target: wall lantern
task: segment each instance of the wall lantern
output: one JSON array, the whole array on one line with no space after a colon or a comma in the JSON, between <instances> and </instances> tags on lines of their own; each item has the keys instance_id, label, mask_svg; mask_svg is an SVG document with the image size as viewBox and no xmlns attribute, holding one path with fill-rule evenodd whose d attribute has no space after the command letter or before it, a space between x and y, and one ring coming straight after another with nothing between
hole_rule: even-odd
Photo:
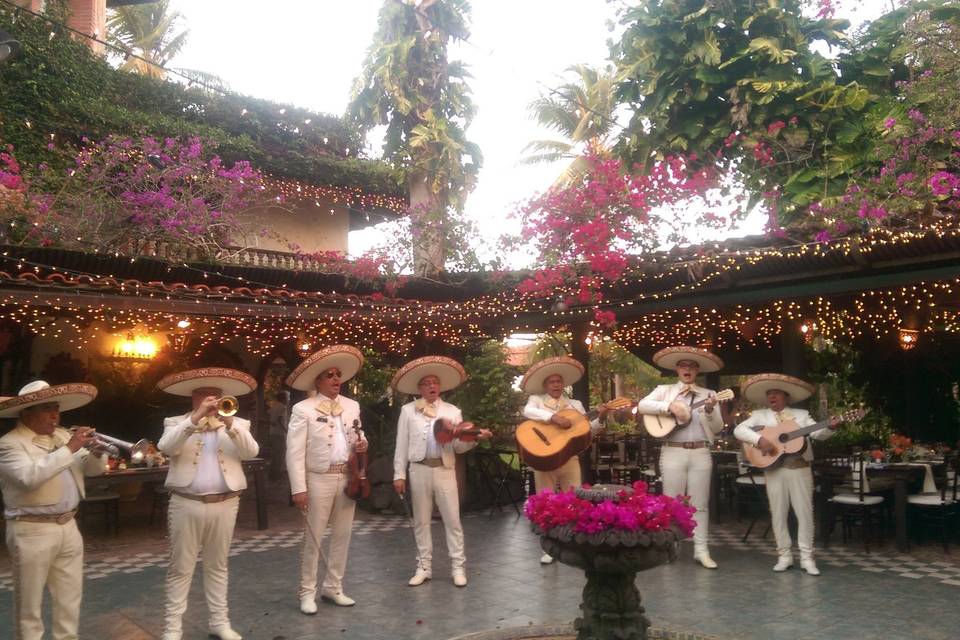
<instances>
[{"instance_id":1,"label":"wall lantern","mask_svg":"<svg viewBox=\"0 0 960 640\"><path fill-rule=\"evenodd\" d=\"M116 359L125 360L150 360L156 356L158 349L154 340L147 336L141 336L129 333L123 338L118 339L114 346L111 356Z\"/></svg>"},{"instance_id":2,"label":"wall lantern","mask_svg":"<svg viewBox=\"0 0 960 640\"><path fill-rule=\"evenodd\" d=\"M919 338L919 331L915 329L901 328L899 330L898 340L900 347L905 351L912 350L916 345Z\"/></svg>"}]
</instances>

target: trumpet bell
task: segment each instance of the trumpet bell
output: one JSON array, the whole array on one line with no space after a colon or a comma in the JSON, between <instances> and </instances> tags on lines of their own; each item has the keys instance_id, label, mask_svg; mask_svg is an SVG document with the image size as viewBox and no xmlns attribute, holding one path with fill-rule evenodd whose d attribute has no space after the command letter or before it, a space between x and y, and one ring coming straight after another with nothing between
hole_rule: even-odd
<instances>
[{"instance_id":1,"label":"trumpet bell","mask_svg":"<svg viewBox=\"0 0 960 640\"><path fill-rule=\"evenodd\" d=\"M236 397L230 396L223 396L217 402L217 414L224 417L229 417L235 415L239 408L239 403Z\"/></svg>"}]
</instances>

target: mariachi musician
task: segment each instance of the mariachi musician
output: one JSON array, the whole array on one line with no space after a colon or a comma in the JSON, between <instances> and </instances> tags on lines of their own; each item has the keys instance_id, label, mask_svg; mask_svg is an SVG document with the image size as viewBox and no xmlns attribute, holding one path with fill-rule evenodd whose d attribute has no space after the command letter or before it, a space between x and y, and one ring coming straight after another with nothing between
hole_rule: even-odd
<instances>
[{"instance_id":1,"label":"mariachi musician","mask_svg":"<svg viewBox=\"0 0 960 640\"><path fill-rule=\"evenodd\" d=\"M692 505L696 508L694 538L694 559L707 569L717 569L717 564L709 555L708 540L709 515L708 510L712 469L710 445L724 426L723 418L716 405L715 392L695 384L698 373L718 372L723 366L723 361L716 355L703 349L687 346L676 346L662 349L653 355L653 363L660 368L675 371L678 382L658 386L636 405L638 414L673 415L680 425L667 436L662 448L660 466L663 479L663 493L668 496L689 495ZM690 406L702 402L702 406L691 411Z\"/></svg>"},{"instance_id":2,"label":"mariachi musician","mask_svg":"<svg viewBox=\"0 0 960 640\"><path fill-rule=\"evenodd\" d=\"M567 397L563 390L576 383L584 374L584 367L579 361L566 356L548 358L532 365L525 374L520 384L522 390L530 395L522 413L525 418L554 424L563 429L571 428L571 421L558 413L566 409L571 409L585 416L586 412L581 401ZM535 487L537 492L547 489L563 491L581 485L581 466L578 456L572 456L556 469L546 471L534 470ZM607 410L606 405L599 405L598 416L590 421L591 432L595 433L602 429ZM540 559L541 564L553 563L553 557L545 552Z\"/></svg>"},{"instance_id":3,"label":"mariachi musician","mask_svg":"<svg viewBox=\"0 0 960 640\"><path fill-rule=\"evenodd\" d=\"M156 387L169 394L191 398L191 412L164 419L164 431L157 447L171 458L165 485L171 492L168 510L170 558L166 581L166 603L164 640L180 640L182 636L182 617L186 610L190 586L199 554L203 556L203 584L208 608L209 636L226 640L241 640L241 635L231 627L228 612L228 557L238 512L240 495L248 484L241 462L256 457L260 449L250 432L250 422L233 414L236 410L236 397L253 391L258 383L250 376L234 369L209 367L171 374L160 380Z\"/></svg>"},{"instance_id":4,"label":"mariachi musician","mask_svg":"<svg viewBox=\"0 0 960 640\"><path fill-rule=\"evenodd\" d=\"M431 518L435 502L443 521L451 563L453 585L460 587L466 586L464 535L460 518L459 495L455 469L456 454L463 453L476 446L476 439L488 439L493 434L487 429L468 429L475 437L454 437L448 442L440 442L436 434L436 422L453 427L464 427L460 409L440 399L440 393L458 387L466 378L466 372L460 364L451 358L430 355L409 362L397 371L390 384L399 393L421 397L402 406L398 423L394 464L394 490L402 496L407 493L408 463L410 489L412 494L414 531L418 555L418 566L408 585L417 587L432 578L432 551Z\"/></svg>"},{"instance_id":5,"label":"mariachi musician","mask_svg":"<svg viewBox=\"0 0 960 640\"><path fill-rule=\"evenodd\" d=\"M777 466L765 469L764 476L778 558L773 570L777 572L785 572L793 565L792 542L788 526L788 515L792 506L798 525L797 533L801 567L808 575L819 576L820 572L814 560L813 477L811 466L813 459L812 447L806 446L800 454L785 455ZM746 444L755 446L765 453L773 453L774 447L757 431L789 421L802 428L817 424L808 411L789 407L788 403L805 401L815 390L814 386L798 378L782 374L764 373L749 377L741 385L742 394L750 402L768 407L754 410L749 418L738 424L733 435ZM839 420L832 418L827 426L805 437L821 440L829 438L839 425Z\"/></svg>"},{"instance_id":6,"label":"mariachi musician","mask_svg":"<svg viewBox=\"0 0 960 640\"><path fill-rule=\"evenodd\" d=\"M80 426L71 432L58 426L60 413L86 405L96 397L97 391L93 385L78 383L52 386L40 380L25 385L17 396L0 402L0 418L17 418L16 427L0 439L0 482L5 508L7 546L11 557L14 598L13 626L15 639L41 640L44 633L42 606L44 586L49 590L52 602L53 639L58 640L77 640L79 619L83 580L83 541L74 518L80 501L85 495L84 477L104 474L106 467L105 459L88 451L95 445L95 430Z\"/></svg>"},{"instance_id":7,"label":"mariachi musician","mask_svg":"<svg viewBox=\"0 0 960 640\"><path fill-rule=\"evenodd\" d=\"M317 574L321 548L321 536L329 523L331 530L329 553L326 557L326 572L320 593L322 599L339 606L352 606L356 601L344 594L342 584L346 566L356 502L344 493L349 480L347 472L351 451L363 452L367 451L367 442L360 427L360 405L355 401L340 395L341 385L355 376L363 364L363 355L358 349L347 345L333 345L317 351L304 360L287 378L286 383L294 389L302 391L316 390L316 395L299 402L292 407L286 442L286 460L293 503L306 515L298 594L301 612L306 615L316 614Z\"/></svg>"}]
</instances>

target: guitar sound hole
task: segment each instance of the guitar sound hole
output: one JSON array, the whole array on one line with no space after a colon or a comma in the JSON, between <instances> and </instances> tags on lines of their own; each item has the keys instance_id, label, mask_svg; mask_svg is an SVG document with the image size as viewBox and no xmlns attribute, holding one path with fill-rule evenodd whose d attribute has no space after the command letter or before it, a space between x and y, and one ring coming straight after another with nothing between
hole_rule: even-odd
<instances>
[{"instance_id":1,"label":"guitar sound hole","mask_svg":"<svg viewBox=\"0 0 960 640\"><path fill-rule=\"evenodd\" d=\"M789 440L787 434L780 434L778 438L779 442L781 443L785 443Z\"/></svg>"}]
</instances>

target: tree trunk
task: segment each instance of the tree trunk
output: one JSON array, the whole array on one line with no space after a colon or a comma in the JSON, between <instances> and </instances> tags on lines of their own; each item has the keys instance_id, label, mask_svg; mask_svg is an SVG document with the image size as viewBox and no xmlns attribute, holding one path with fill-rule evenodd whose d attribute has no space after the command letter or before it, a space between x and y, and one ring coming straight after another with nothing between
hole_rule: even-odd
<instances>
[{"instance_id":1,"label":"tree trunk","mask_svg":"<svg viewBox=\"0 0 960 640\"><path fill-rule=\"evenodd\" d=\"M429 175L417 172L411 174L408 181L410 200L412 244L414 267L414 275L422 277L435 277L443 272L445 260L444 223L445 219L444 210L440 197L431 188Z\"/></svg>"}]
</instances>

